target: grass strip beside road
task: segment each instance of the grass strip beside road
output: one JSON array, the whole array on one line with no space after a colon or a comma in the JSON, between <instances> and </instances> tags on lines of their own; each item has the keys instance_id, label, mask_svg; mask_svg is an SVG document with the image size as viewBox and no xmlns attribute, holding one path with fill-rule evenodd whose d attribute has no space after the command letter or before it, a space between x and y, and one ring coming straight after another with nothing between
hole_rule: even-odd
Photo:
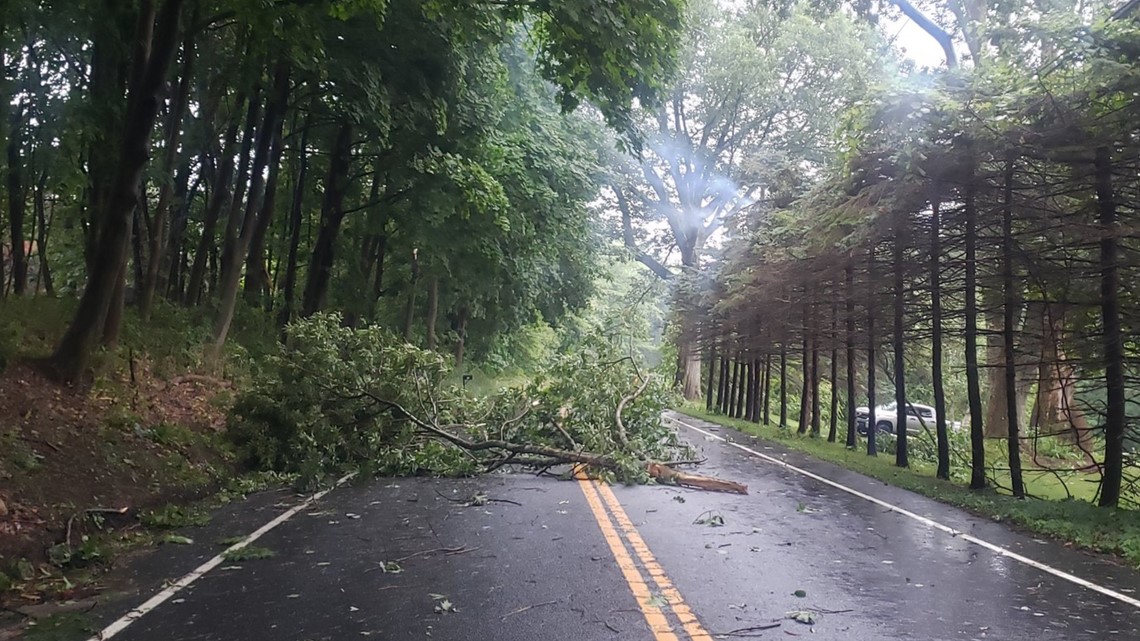
<instances>
[{"instance_id":1,"label":"grass strip beside road","mask_svg":"<svg viewBox=\"0 0 1140 641\"><path fill-rule=\"evenodd\" d=\"M676 410L690 416L756 436L893 485L998 521L1010 523L1037 534L1049 536L1081 548L1121 556L1131 567L1140 569L1140 511L1100 508L1087 501L1074 499L1050 500L1031 498L1024 500L1001 494L992 489L973 491L964 485L937 479L932 468L921 464L911 468L896 468L893 456L869 457L861 450L849 450L841 443L828 443L825 439L796 434L794 428L786 430L706 412L703 407L690 404Z\"/></svg>"}]
</instances>

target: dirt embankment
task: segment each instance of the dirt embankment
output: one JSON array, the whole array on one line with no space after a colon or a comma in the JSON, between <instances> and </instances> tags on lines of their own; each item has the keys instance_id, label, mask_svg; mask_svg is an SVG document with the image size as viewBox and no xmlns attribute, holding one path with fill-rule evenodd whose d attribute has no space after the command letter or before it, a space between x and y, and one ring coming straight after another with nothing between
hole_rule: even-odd
<instances>
[{"instance_id":1,"label":"dirt embankment","mask_svg":"<svg viewBox=\"0 0 1140 641\"><path fill-rule=\"evenodd\" d=\"M27 365L12 365L0 374L0 573L13 586L59 572L60 558L85 544L84 534L135 524L140 510L202 495L233 471L220 436L232 390L229 383L207 377L187 375L165 380L153 376L141 361L121 376L102 380L85 395L52 383Z\"/></svg>"}]
</instances>

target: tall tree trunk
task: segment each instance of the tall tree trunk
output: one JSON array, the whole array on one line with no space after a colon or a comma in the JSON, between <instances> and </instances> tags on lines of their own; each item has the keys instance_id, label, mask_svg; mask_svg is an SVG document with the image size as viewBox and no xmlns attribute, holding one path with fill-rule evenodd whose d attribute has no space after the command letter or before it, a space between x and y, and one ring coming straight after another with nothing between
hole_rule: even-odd
<instances>
[{"instance_id":1,"label":"tall tree trunk","mask_svg":"<svg viewBox=\"0 0 1140 641\"><path fill-rule=\"evenodd\" d=\"M1013 264L1014 241L1012 225L1013 215L1013 200L1014 158L1012 154L1007 158L1004 176L1002 218L1002 252L1003 308L1003 329L1004 365L1008 434L1008 454L1013 496L1020 498L1025 496L1020 457L1019 419L1016 376L1017 364L1015 352L1015 331L1016 315L1020 307L1020 297L1015 291Z\"/></svg>"},{"instance_id":2,"label":"tall tree trunk","mask_svg":"<svg viewBox=\"0 0 1140 641\"><path fill-rule=\"evenodd\" d=\"M201 301L208 268L208 262L216 246L216 230L222 211L228 207L233 197L232 184L235 165L234 155L240 124L236 119L230 126L226 133L224 142L215 162L219 163L215 174L213 188L207 203L204 216L202 234L195 252L185 294L185 305L196 305ZM256 99L250 99L247 108L244 127L244 135L246 140L252 139L258 108ZM246 104L246 93L239 92L235 108L239 109Z\"/></svg>"},{"instance_id":3,"label":"tall tree trunk","mask_svg":"<svg viewBox=\"0 0 1140 641\"><path fill-rule=\"evenodd\" d=\"M266 246L268 231L276 211L277 194L283 153L283 118L279 118L270 145L270 155L268 167L268 177L265 185L263 203L255 222L246 260L244 295L246 301L252 306L268 306L271 297L269 273L266 264Z\"/></svg>"},{"instance_id":4,"label":"tall tree trunk","mask_svg":"<svg viewBox=\"0 0 1140 641\"><path fill-rule=\"evenodd\" d=\"M807 325L808 310L805 306L801 323L802 336L801 347L801 368L802 378L800 404L799 408L797 433L802 435L807 433L809 422L811 418L810 408L811 404L811 378L810 343Z\"/></svg>"},{"instance_id":5,"label":"tall tree trunk","mask_svg":"<svg viewBox=\"0 0 1140 641\"><path fill-rule=\"evenodd\" d=\"M877 306L875 280L875 245L873 239L868 249L868 284L867 307L867 366L868 378L867 382L868 412L867 455L872 456L877 456L876 395L876 350L877 336L875 332L875 310Z\"/></svg>"},{"instance_id":6,"label":"tall tree trunk","mask_svg":"<svg viewBox=\"0 0 1140 641\"><path fill-rule=\"evenodd\" d=\"M48 175L46 171L41 174L40 179L35 189L34 205L36 216L39 222L38 228L37 249L39 260L39 274L37 282L43 284L45 293L49 296L54 296L54 287L47 255L49 219L46 214L45 192Z\"/></svg>"},{"instance_id":7,"label":"tall tree trunk","mask_svg":"<svg viewBox=\"0 0 1140 641\"><path fill-rule=\"evenodd\" d=\"M1126 424L1126 408L1123 339L1119 298L1120 280L1118 260L1119 248L1116 207L1112 181L1112 163L1109 147L1098 147L1095 154L1095 175L1098 221L1102 235L1100 246L1101 298L1101 309L1104 349L1105 378L1107 397L1105 424L1105 451L1099 503L1103 507L1115 507L1119 504L1123 475L1123 449Z\"/></svg>"},{"instance_id":8,"label":"tall tree trunk","mask_svg":"<svg viewBox=\"0 0 1140 641\"><path fill-rule=\"evenodd\" d=\"M937 448L937 478L948 480L950 473L949 449L942 361L943 357L942 324L941 260L941 204L936 186L932 204L929 275L931 291L932 341L931 356L932 380L935 409Z\"/></svg>"},{"instance_id":9,"label":"tall tree trunk","mask_svg":"<svg viewBox=\"0 0 1140 641\"><path fill-rule=\"evenodd\" d=\"M743 374L743 380L740 385L743 402L736 410L736 417L747 421L751 415L752 409L752 358L747 358L741 361L740 367Z\"/></svg>"},{"instance_id":10,"label":"tall tree trunk","mask_svg":"<svg viewBox=\"0 0 1140 641\"><path fill-rule=\"evenodd\" d=\"M683 340L679 346L679 356L683 374L681 383L682 393L685 398L691 400L699 400L701 394L700 383L701 362L700 353L696 348L691 340Z\"/></svg>"},{"instance_id":11,"label":"tall tree trunk","mask_svg":"<svg viewBox=\"0 0 1140 641\"><path fill-rule=\"evenodd\" d=\"M283 328L291 321L294 307L299 251L309 159L307 147L313 112L308 112L302 129L300 143L297 148L298 167L293 186L293 192L288 229L290 237L283 291L283 303L277 318L278 327Z\"/></svg>"},{"instance_id":12,"label":"tall tree trunk","mask_svg":"<svg viewBox=\"0 0 1140 641\"><path fill-rule=\"evenodd\" d=\"M819 438L821 433L821 411L819 364L819 337L815 330L815 324L813 320L813 331L811 345L811 384L810 388L811 400L811 436L814 438Z\"/></svg>"},{"instance_id":13,"label":"tall tree trunk","mask_svg":"<svg viewBox=\"0 0 1140 641\"><path fill-rule=\"evenodd\" d=\"M735 400L740 370L740 360L734 359L732 363L732 372L729 386L727 402L727 408L726 415L731 418L735 415L736 404Z\"/></svg>"},{"instance_id":14,"label":"tall tree trunk","mask_svg":"<svg viewBox=\"0 0 1140 641\"><path fill-rule=\"evenodd\" d=\"M1075 369L1067 360L1063 349L1064 339L1065 313L1059 304L1048 303L1040 307L1041 346L1037 377L1038 391L1034 404L1032 426L1036 428L1037 434L1046 436L1057 435L1077 445L1085 452L1091 451L1093 447L1090 428L1083 412L1077 405L1074 397L1076 381Z\"/></svg>"},{"instance_id":15,"label":"tall tree trunk","mask_svg":"<svg viewBox=\"0 0 1140 641\"><path fill-rule=\"evenodd\" d=\"M262 102L268 110L274 101L272 96L263 97L260 74L255 83L247 117L253 116L247 123L237 163L233 193L226 215L226 223L223 229L219 290L229 278L230 271L240 272L244 262L244 256L237 258L242 234L246 229L245 224L251 213L251 207L258 197L258 192L250 182L256 179L258 188L263 184L262 172L267 160L267 152L257 153L262 147L262 141L269 141L269 114L262 115ZM226 296L223 292L218 291L219 296ZM260 120L261 126L256 126Z\"/></svg>"},{"instance_id":16,"label":"tall tree trunk","mask_svg":"<svg viewBox=\"0 0 1140 641\"><path fill-rule=\"evenodd\" d=\"M195 29L186 29L182 46L183 58L179 86L170 108L170 114L165 135L165 146L162 159L162 179L158 202L150 232L148 258L145 275L139 291L139 312L144 320L149 319L152 304L158 286L160 269L164 262L169 243L168 229L171 209L178 206L174 199L175 192L174 183L181 136L190 100L191 80L193 69ZM197 2L191 24L197 23Z\"/></svg>"},{"instance_id":17,"label":"tall tree trunk","mask_svg":"<svg viewBox=\"0 0 1140 641\"><path fill-rule=\"evenodd\" d=\"M787 354L785 345L781 341L780 356L780 393L779 397L780 409L780 417L779 428L782 430L787 429L788 425L787 420L788 411L787 396Z\"/></svg>"},{"instance_id":18,"label":"tall tree trunk","mask_svg":"<svg viewBox=\"0 0 1140 641\"><path fill-rule=\"evenodd\" d=\"M26 210L26 193L24 183L24 162L22 157L24 132L24 116L26 104L30 97L25 95L12 107L9 120L8 143L6 148L7 166L7 187L10 233L10 253L12 268L12 291L17 296L22 296L25 292L27 277L27 256L24 232L24 226ZM23 89L26 94L32 90L29 79L24 80Z\"/></svg>"},{"instance_id":19,"label":"tall tree trunk","mask_svg":"<svg viewBox=\"0 0 1140 641\"><path fill-rule=\"evenodd\" d=\"M760 423L760 406L763 396L763 392L761 388L763 377L763 373L761 367L761 359L755 357L752 362L753 383L752 388L752 406L750 420L754 423Z\"/></svg>"},{"instance_id":20,"label":"tall tree trunk","mask_svg":"<svg viewBox=\"0 0 1140 641\"><path fill-rule=\"evenodd\" d=\"M903 221L899 221L899 225L895 230L893 245L894 280L893 313L893 340L896 413L896 467L909 467L907 430L909 410L906 391L905 370L905 282Z\"/></svg>"},{"instance_id":21,"label":"tall tree trunk","mask_svg":"<svg viewBox=\"0 0 1140 641\"><path fill-rule=\"evenodd\" d=\"M845 327L846 356L845 360L846 370L846 406L847 410L845 444L847 448L853 449L857 446L856 409L856 375L855 330L856 324L855 311L854 267L850 259L845 268L845 308L846 312Z\"/></svg>"},{"instance_id":22,"label":"tall tree trunk","mask_svg":"<svg viewBox=\"0 0 1140 641\"><path fill-rule=\"evenodd\" d=\"M437 343L436 326L438 313L439 281L438 277L433 276L430 281L429 285L428 300L428 308L426 321L427 327L427 349L431 351L435 351Z\"/></svg>"},{"instance_id":23,"label":"tall tree trunk","mask_svg":"<svg viewBox=\"0 0 1140 641\"><path fill-rule=\"evenodd\" d=\"M273 83L273 90L267 102L264 123L258 134L247 201L239 232L234 238L228 230L223 252L217 311L214 320L212 342L207 351L207 360L217 361L224 346L235 310L242 271L256 225L256 219L264 199L265 181L264 170L267 165L273 138L280 135L290 90L288 63L281 61L276 66ZM233 219L238 208L235 204L231 209L231 219L227 224L227 229L237 231ZM245 180L239 180L238 197L242 193Z\"/></svg>"},{"instance_id":24,"label":"tall tree trunk","mask_svg":"<svg viewBox=\"0 0 1140 641\"><path fill-rule=\"evenodd\" d=\"M765 355L764 379L762 384L763 392L763 414L762 421L765 426L770 425L770 401L771 379L772 373L771 354Z\"/></svg>"},{"instance_id":25,"label":"tall tree trunk","mask_svg":"<svg viewBox=\"0 0 1140 641\"><path fill-rule=\"evenodd\" d=\"M111 304L116 284L122 280L122 268L125 264L132 217L140 198L139 189L143 171L149 154L150 140L161 101L161 89L177 43L177 33L183 0L166 0L158 11L153 0L143 0L136 39L145 43L148 54L136 82L131 87L114 186L105 210L100 213L101 231L92 258L93 271L78 305L74 319L49 360L57 375L66 380L77 380L85 370L100 328L96 326L97 319L104 318Z\"/></svg>"},{"instance_id":26,"label":"tall tree trunk","mask_svg":"<svg viewBox=\"0 0 1140 641\"><path fill-rule=\"evenodd\" d=\"M411 274L409 282L406 303L403 336L404 340L409 343L413 342L413 333L415 317L417 288L420 275L420 267L418 257L418 249L413 249L411 257Z\"/></svg>"},{"instance_id":27,"label":"tall tree trunk","mask_svg":"<svg viewBox=\"0 0 1140 641\"><path fill-rule=\"evenodd\" d=\"M714 387L715 379L715 373L718 366L715 347L710 347L709 354L709 369L707 382L706 405L706 411L711 412L713 408Z\"/></svg>"},{"instance_id":28,"label":"tall tree trunk","mask_svg":"<svg viewBox=\"0 0 1140 641\"><path fill-rule=\"evenodd\" d=\"M966 180L964 199L965 221L965 317L966 369L971 435L971 489L982 489L986 486L984 433L977 352L978 323L977 294L977 215L975 167L971 149L969 170Z\"/></svg>"},{"instance_id":29,"label":"tall tree trunk","mask_svg":"<svg viewBox=\"0 0 1140 641\"><path fill-rule=\"evenodd\" d=\"M746 403L746 392L750 375L750 370L749 361L745 360L740 363L740 374L739 385L737 395L737 403L734 417L740 419L744 416Z\"/></svg>"},{"instance_id":30,"label":"tall tree trunk","mask_svg":"<svg viewBox=\"0 0 1140 641\"><path fill-rule=\"evenodd\" d=\"M326 179L320 226L314 246L301 308L301 317L309 317L324 307L335 256L335 245L344 216L344 198L351 178L349 174L352 157L353 125L345 120L339 126Z\"/></svg>"},{"instance_id":31,"label":"tall tree trunk","mask_svg":"<svg viewBox=\"0 0 1140 641\"><path fill-rule=\"evenodd\" d=\"M716 409L718 413L727 414L727 404L728 384L730 363L727 351L721 358L719 370L720 372L718 382L716 404Z\"/></svg>"},{"instance_id":32,"label":"tall tree trunk","mask_svg":"<svg viewBox=\"0 0 1140 641\"><path fill-rule=\"evenodd\" d=\"M184 264L186 260L186 232L189 221L189 213L203 179L202 170L206 165L201 165L197 171L193 171L189 159L180 169L176 187L174 200L177 206L172 212L171 229L168 238L168 246L165 252L165 263L160 268L160 275L156 289L163 292L168 300L180 302L183 300L183 290L186 271ZM195 174L194 183L190 184L191 173Z\"/></svg>"},{"instance_id":33,"label":"tall tree trunk","mask_svg":"<svg viewBox=\"0 0 1140 641\"><path fill-rule=\"evenodd\" d=\"M839 354L838 347L839 343L838 324L838 305L833 301L831 312L831 337L832 347L830 355L830 386L829 429L827 441L833 443L837 441L838 414L838 358Z\"/></svg>"}]
</instances>

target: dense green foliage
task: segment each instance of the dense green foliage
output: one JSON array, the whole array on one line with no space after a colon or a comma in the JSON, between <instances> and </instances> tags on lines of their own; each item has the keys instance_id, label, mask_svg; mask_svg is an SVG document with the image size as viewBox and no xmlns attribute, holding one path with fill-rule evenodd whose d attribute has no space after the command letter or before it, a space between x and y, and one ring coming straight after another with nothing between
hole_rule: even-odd
<instances>
[{"instance_id":1,"label":"dense green foliage","mask_svg":"<svg viewBox=\"0 0 1140 641\"><path fill-rule=\"evenodd\" d=\"M652 104L673 70L684 4L679 0L644 0L513 3L389 0L248 3L225 0L54 3L22 0L6 3L0 24L6 76L1 85L5 146L3 295L79 295L73 321L54 351L50 366L62 379L81 379L97 346L118 343L125 304L136 304L145 322L161 300L203 309L214 318L204 356L216 362L241 307L266 309L282 328L290 319L328 309L342 311L349 324L368 321L430 348L454 350L457 361L487 355L499 337L541 320L551 323L586 304L597 269L598 228L590 217L613 127L624 134L635 104Z\"/></svg>"},{"instance_id":2,"label":"dense green foliage","mask_svg":"<svg viewBox=\"0 0 1140 641\"><path fill-rule=\"evenodd\" d=\"M586 335L574 348L546 362L526 385L501 389L490 395L472 395L449 380L452 364L447 356L414 347L378 327L345 328L338 314L321 314L289 324L287 344L235 404L228 433L247 463L257 468L299 474L302 483L313 484L344 473L399 475L469 475L508 462L506 447L480 447L490 441L551 448L567 452L593 452L613 460L612 471L625 480L645 480L645 461L670 459L681 451L674 433L663 425L659 415L673 399L663 378L644 368L637 355L606 361L622 350L629 336ZM556 456L537 453L521 458L541 467ZM621 403L624 441L615 417ZM475 446L462 446L447 436L452 435Z\"/></svg>"}]
</instances>

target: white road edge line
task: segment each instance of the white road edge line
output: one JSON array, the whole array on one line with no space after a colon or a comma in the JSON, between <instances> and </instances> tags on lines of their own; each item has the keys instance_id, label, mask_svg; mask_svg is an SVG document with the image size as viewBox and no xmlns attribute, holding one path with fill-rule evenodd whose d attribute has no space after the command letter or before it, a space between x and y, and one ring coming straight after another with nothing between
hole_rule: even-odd
<instances>
[{"instance_id":1,"label":"white road edge line","mask_svg":"<svg viewBox=\"0 0 1140 641\"><path fill-rule=\"evenodd\" d=\"M1094 583L1019 554L971 535L889 503L773 457L762 453L695 426L665 415L666 419L737 448L755 456L883 507L889 510L917 521L931 528L939 530L987 549L997 554L1014 560L1135 607L1140 608L1140 600Z\"/></svg>"},{"instance_id":2,"label":"white road edge line","mask_svg":"<svg viewBox=\"0 0 1140 641\"><path fill-rule=\"evenodd\" d=\"M106 641L120 633L133 623L168 600L177 593L199 579L224 561L226 554L247 546L296 514L306 509L333 490L340 487L356 474L352 473L340 478L333 486L314 494L299 504L279 515L221 553L215 556L150 598L140 605L110 624L87 641Z\"/></svg>"}]
</instances>

